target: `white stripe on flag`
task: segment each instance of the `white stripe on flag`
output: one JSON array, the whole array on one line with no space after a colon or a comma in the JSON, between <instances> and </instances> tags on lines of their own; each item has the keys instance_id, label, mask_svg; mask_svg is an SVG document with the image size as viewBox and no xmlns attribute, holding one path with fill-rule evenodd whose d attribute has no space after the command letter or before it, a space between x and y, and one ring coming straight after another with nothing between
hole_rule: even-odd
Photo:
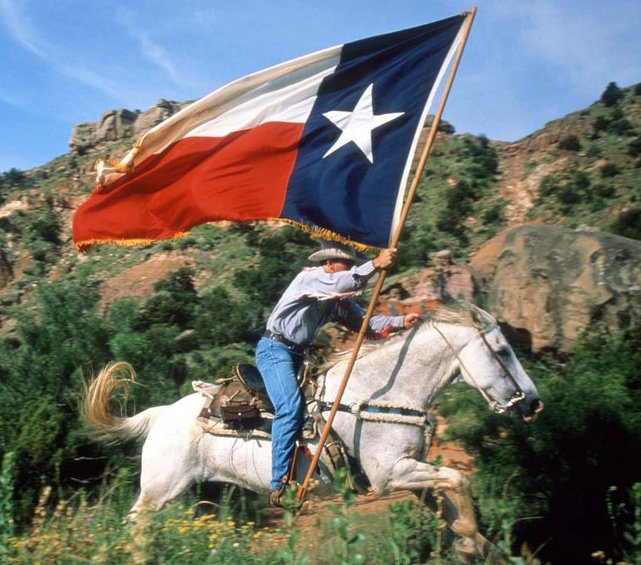
<instances>
[{"instance_id":1,"label":"white stripe on flag","mask_svg":"<svg viewBox=\"0 0 641 565\"><path fill-rule=\"evenodd\" d=\"M223 112L214 118L188 132L185 137L203 136L222 137L233 132L248 130L256 126L270 122L282 122L305 123L311 113L321 81L326 76L334 72L336 64L309 77L294 83L283 86L273 83L265 86L273 88L249 99Z\"/></svg>"},{"instance_id":2,"label":"white stripe on flag","mask_svg":"<svg viewBox=\"0 0 641 565\"><path fill-rule=\"evenodd\" d=\"M313 104L315 93L311 93L313 89L317 89L321 79L332 72L338 64L340 57L342 44L274 66L243 77L224 86L188 106L148 131L140 140L135 162L140 163L149 156L161 152L172 143L192 133L195 128L204 127L202 135L213 135L217 136L237 130L238 124L263 123L273 121L275 117L285 121L298 121L310 111L309 100ZM271 104L263 118L259 115L252 118L249 114L261 110L259 102L261 99ZM208 130L205 125L225 115L229 116L229 124L221 124L220 129L213 123ZM296 96L302 97L292 111L284 106L296 100ZM294 120L286 119L290 113L299 119ZM285 97L279 104L281 94Z\"/></svg>"}]
</instances>

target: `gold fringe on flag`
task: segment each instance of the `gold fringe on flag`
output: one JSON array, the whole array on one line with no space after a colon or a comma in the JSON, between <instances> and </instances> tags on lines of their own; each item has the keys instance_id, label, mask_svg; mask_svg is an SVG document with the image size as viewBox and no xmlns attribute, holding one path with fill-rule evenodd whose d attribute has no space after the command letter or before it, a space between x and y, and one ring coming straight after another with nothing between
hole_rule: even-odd
<instances>
[{"instance_id":1,"label":"gold fringe on flag","mask_svg":"<svg viewBox=\"0 0 641 565\"><path fill-rule=\"evenodd\" d=\"M323 239L338 242L349 246L361 252L372 251L377 251L381 249L380 247L366 245L352 240L346 237L336 233L328 229L315 226L310 226L297 221L285 218L277 218L276 220L296 227L307 233L314 239Z\"/></svg>"},{"instance_id":2,"label":"gold fringe on flag","mask_svg":"<svg viewBox=\"0 0 641 565\"><path fill-rule=\"evenodd\" d=\"M338 242L350 246L360 252L374 251L378 251L382 248L367 245L359 243L325 228L310 226L300 222L285 218L271 218L265 221L270 221L293 226L308 234L314 239L323 239ZM124 247L132 247L149 245L164 241L170 241L180 239L187 236L191 233L187 231L183 232L178 232L172 236L159 238L141 238L119 239L114 238L94 239L79 242L75 244L76 249L81 252L85 252L95 245L100 245L111 244Z\"/></svg>"},{"instance_id":3,"label":"gold fringe on flag","mask_svg":"<svg viewBox=\"0 0 641 565\"><path fill-rule=\"evenodd\" d=\"M148 239L143 238L121 239L107 238L109 239L92 239L79 242L75 244L76 249L81 252L89 251L92 246L97 245L103 245L110 244L125 247L132 247L149 245L165 241L171 241L183 238L189 235L190 232L179 232L172 236L164 238Z\"/></svg>"}]
</instances>

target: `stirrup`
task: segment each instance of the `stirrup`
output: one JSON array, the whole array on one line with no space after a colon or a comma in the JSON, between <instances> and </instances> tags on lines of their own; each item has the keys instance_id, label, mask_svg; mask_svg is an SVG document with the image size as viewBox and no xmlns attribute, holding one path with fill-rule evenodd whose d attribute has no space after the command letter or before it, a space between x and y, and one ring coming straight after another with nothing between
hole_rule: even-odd
<instances>
[{"instance_id":1,"label":"stirrup","mask_svg":"<svg viewBox=\"0 0 641 565\"><path fill-rule=\"evenodd\" d=\"M282 500L283 495L288 485L288 483L283 480L275 489L271 491L269 498L270 505L273 507L281 508L283 507Z\"/></svg>"}]
</instances>

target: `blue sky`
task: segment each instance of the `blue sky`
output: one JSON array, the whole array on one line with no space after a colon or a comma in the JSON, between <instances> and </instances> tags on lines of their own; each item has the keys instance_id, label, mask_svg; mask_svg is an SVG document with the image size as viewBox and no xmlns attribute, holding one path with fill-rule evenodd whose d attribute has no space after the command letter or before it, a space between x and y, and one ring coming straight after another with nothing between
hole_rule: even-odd
<instances>
[{"instance_id":1,"label":"blue sky","mask_svg":"<svg viewBox=\"0 0 641 565\"><path fill-rule=\"evenodd\" d=\"M475 3L456 0L297 0L0 0L0 170L32 168L67 152L71 130L75 123L98 120L106 110L120 108L145 110L161 98L183 101L195 99L242 75L323 48L448 17L470 8ZM526 136L552 120L594 103L611 80L623 87L641 82L641 2L634 0L477 0L478 14L443 117L460 132L469 132L508 141Z\"/></svg>"}]
</instances>

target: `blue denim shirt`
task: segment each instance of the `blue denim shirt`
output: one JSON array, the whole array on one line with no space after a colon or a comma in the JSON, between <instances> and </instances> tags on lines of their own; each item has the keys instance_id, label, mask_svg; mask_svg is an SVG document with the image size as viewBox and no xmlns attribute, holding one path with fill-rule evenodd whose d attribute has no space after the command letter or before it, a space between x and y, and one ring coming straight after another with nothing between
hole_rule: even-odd
<instances>
[{"instance_id":1,"label":"blue denim shirt","mask_svg":"<svg viewBox=\"0 0 641 565\"><path fill-rule=\"evenodd\" d=\"M327 273L322 266L303 269L293 280L273 310L267 322L267 329L275 334L279 334L296 344L307 345L311 343L321 326L329 322L337 321L351 329L358 330L366 312L351 298L355 293L363 289L376 270L371 260L358 267L353 267L349 270L332 273ZM382 333L389 329L398 329L403 328L404 317L376 315L370 319L369 330L376 333Z\"/></svg>"}]
</instances>

